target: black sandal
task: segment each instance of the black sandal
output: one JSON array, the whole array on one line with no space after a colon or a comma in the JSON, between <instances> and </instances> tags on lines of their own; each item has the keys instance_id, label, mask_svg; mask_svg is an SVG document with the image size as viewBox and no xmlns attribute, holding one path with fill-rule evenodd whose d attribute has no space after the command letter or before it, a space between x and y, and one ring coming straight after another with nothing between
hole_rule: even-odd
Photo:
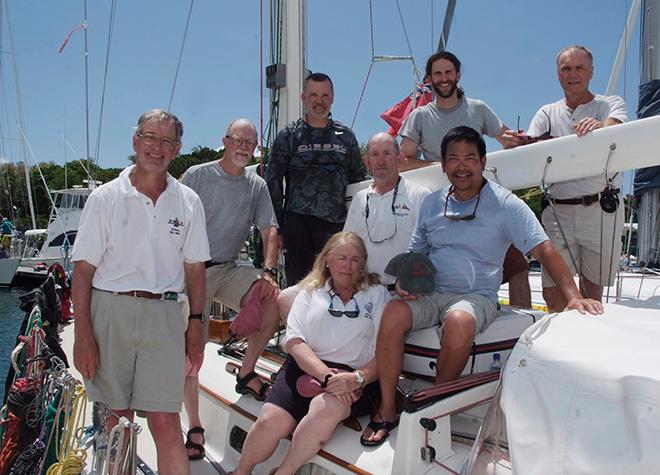
<instances>
[{"instance_id":1,"label":"black sandal","mask_svg":"<svg viewBox=\"0 0 660 475\"><path fill-rule=\"evenodd\" d=\"M375 447L381 445L389 436L391 431L395 429L399 424L399 418L394 421L377 421L371 420L367 426L367 428L371 429L374 435L380 430L384 430L385 434L377 441L365 439L364 434L360 437L360 444L367 447Z\"/></svg>"},{"instance_id":2,"label":"black sandal","mask_svg":"<svg viewBox=\"0 0 660 475\"><path fill-rule=\"evenodd\" d=\"M240 394L246 395L250 395L258 401L265 401L267 392L270 388L270 385L260 380L260 387L258 392L247 384L254 379L260 377L253 371L249 373L244 377L242 379L237 372L236 379L237 383L235 386L235 391Z\"/></svg>"},{"instance_id":3,"label":"black sandal","mask_svg":"<svg viewBox=\"0 0 660 475\"><path fill-rule=\"evenodd\" d=\"M205 457L205 450L204 445L205 441L204 432L205 432L204 428L198 426L190 429L187 433L186 439L185 448L195 450L198 452L194 455L188 454L188 460L199 460ZM196 443L191 440L191 434L201 434L204 441L200 444Z\"/></svg>"}]
</instances>

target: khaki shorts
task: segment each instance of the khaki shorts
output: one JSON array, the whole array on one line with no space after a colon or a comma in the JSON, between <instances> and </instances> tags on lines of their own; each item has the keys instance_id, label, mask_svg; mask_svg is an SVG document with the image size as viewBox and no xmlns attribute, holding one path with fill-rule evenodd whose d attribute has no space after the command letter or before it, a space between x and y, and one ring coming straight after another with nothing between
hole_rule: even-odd
<instances>
[{"instance_id":1,"label":"khaki shorts","mask_svg":"<svg viewBox=\"0 0 660 475\"><path fill-rule=\"evenodd\" d=\"M604 213L599 204L595 203L589 206L577 205L555 205L556 214L561 223L567 242L563 238L551 206L546 207L542 214L542 219L546 233L573 273L582 275L592 283L602 286L613 286L621 250L624 221L623 205L620 203L616 213ZM555 287L555 283L543 268L542 277L542 287ZM571 259L568 247L577 264L577 270Z\"/></svg>"},{"instance_id":2,"label":"khaki shorts","mask_svg":"<svg viewBox=\"0 0 660 475\"><path fill-rule=\"evenodd\" d=\"M484 330L496 317L498 313L498 307L496 303L479 294L459 294L446 292L442 293L436 291L431 294L419 296L416 300L405 301L411 309L413 318L411 331L434 327L443 322L449 313L454 310L460 310L469 314L474 318L476 325L476 335ZM438 330L439 335L442 336L442 325Z\"/></svg>"},{"instance_id":3,"label":"khaki shorts","mask_svg":"<svg viewBox=\"0 0 660 475\"><path fill-rule=\"evenodd\" d=\"M91 380L85 380L85 386L90 400L103 402L114 410L130 409L151 412L180 412L184 388L185 340L185 323L182 317L182 304L176 301L156 300L117 295L107 292L93 289L91 300L91 321L100 356L100 366Z\"/></svg>"},{"instance_id":4,"label":"khaki shorts","mask_svg":"<svg viewBox=\"0 0 660 475\"><path fill-rule=\"evenodd\" d=\"M227 263L215 265L206 269L206 300L205 315L209 315L214 300L218 300L224 305L238 312L240 309L240 302L243 297L248 291L252 285L260 276L263 271L254 267L244 266L239 266L235 262L231 261Z\"/></svg>"}]
</instances>

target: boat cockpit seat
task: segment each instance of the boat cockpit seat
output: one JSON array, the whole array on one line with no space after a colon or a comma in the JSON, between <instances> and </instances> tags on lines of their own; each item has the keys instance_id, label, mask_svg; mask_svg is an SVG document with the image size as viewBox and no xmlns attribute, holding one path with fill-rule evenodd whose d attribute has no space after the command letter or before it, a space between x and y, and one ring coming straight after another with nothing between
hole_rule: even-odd
<instances>
[{"instance_id":1,"label":"boat cockpit seat","mask_svg":"<svg viewBox=\"0 0 660 475\"><path fill-rule=\"evenodd\" d=\"M462 373L464 375L488 371L493 361L494 353L499 353L503 364L515 343L524 330L538 319L546 314L541 311L514 308L507 306L502 306L500 313L488 327L475 338L472 355ZM414 376L436 377L436 360L440 345L440 329L435 327L414 331L408 336L405 347L403 371Z\"/></svg>"}]
</instances>

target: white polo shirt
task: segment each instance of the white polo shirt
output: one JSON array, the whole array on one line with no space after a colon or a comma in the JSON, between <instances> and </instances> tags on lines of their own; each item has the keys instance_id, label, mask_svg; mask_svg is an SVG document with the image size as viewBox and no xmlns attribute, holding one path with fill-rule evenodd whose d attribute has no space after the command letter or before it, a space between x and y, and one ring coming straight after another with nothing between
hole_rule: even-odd
<instances>
[{"instance_id":1,"label":"white polo shirt","mask_svg":"<svg viewBox=\"0 0 660 475\"><path fill-rule=\"evenodd\" d=\"M580 105L574 110L568 107L564 98L554 103L545 105L538 110L531 122L527 133L532 136L537 136L549 131L553 137L560 137L575 134L574 125L584 118L592 117L600 121L610 118L617 119L623 122L627 122L627 112L625 102L617 95L608 96L596 94L592 100L585 104ZM602 192L607 182L605 172L595 176L552 184L549 190L553 198L560 199L568 199ZM620 172L615 179L615 187L622 187L623 177ZM573 158L578 162L581 157L577 156Z\"/></svg>"},{"instance_id":2,"label":"white polo shirt","mask_svg":"<svg viewBox=\"0 0 660 475\"><path fill-rule=\"evenodd\" d=\"M169 291L183 291L185 286L184 263L204 262L210 259L203 207L199 197L189 188L167 175L167 187L158 199L155 205L149 197L137 191L130 181L131 166L122 171L119 177L99 187L90 194L83 211L73 251L73 261L85 261L96 267L91 286L102 290L113 291L142 290L157 293Z\"/></svg>"},{"instance_id":3,"label":"white polo shirt","mask_svg":"<svg viewBox=\"0 0 660 475\"><path fill-rule=\"evenodd\" d=\"M362 238L366 246L368 257L367 266L370 272L374 272L379 274L383 283L387 285L395 282L395 277L384 274L384 270L388 262L396 255L407 251L412 233L416 224L419 208L425 197L430 194L430 190L422 186L409 181L402 175L396 198L394 200L394 189L382 195L374 191L373 184L357 193L351 203L343 230L355 232ZM369 207L369 216L366 215L367 196ZM391 208L394 204L394 214Z\"/></svg>"},{"instance_id":4,"label":"white polo shirt","mask_svg":"<svg viewBox=\"0 0 660 475\"><path fill-rule=\"evenodd\" d=\"M312 349L316 356L323 360L347 365L353 368L363 367L374 357L376 339L384 305L392 297L383 285L370 286L365 290L358 292L345 305L338 296L332 296L329 278L323 287L316 289L303 289L298 293L287 319L287 328L284 344L296 338L300 338ZM357 318L350 318L346 316L334 317L328 311L332 299L333 309L343 311L360 310Z\"/></svg>"}]
</instances>

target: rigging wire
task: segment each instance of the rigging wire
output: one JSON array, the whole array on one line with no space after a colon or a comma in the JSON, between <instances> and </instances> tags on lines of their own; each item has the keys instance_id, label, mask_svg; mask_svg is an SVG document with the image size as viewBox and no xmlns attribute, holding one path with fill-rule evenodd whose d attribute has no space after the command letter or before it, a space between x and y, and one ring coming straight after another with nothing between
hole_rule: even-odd
<instances>
[{"instance_id":1,"label":"rigging wire","mask_svg":"<svg viewBox=\"0 0 660 475\"><path fill-rule=\"evenodd\" d=\"M117 0L112 0L108 31L104 71L102 91L101 98L99 115L99 119L95 149L95 160L97 167L99 163L100 147L102 131L106 88L109 69L110 56L116 10L117 4ZM89 171L85 170L89 177Z\"/></svg>"},{"instance_id":2,"label":"rigging wire","mask_svg":"<svg viewBox=\"0 0 660 475\"><path fill-rule=\"evenodd\" d=\"M371 53L371 59L369 67L362 86L353 118L351 122L351 128L354 128L361 105L372 70L375 62L382 61L410 60L413 67L413 74L414 80L412 90L412 97L415 98L415 90L421 77L421 73L418 68L412 50L400 7L398 0L395 0L405 39L408 46L409 56L393 56L375 55L375 49L373 15L373 9L372 0L368 0L369 10L370 41Z\"/></svg>"},{"instance_id":3,"label":"rigging wire","mask_svg":"<svg viewBox=\"0 0 660 475\"><path fill-rule=\"evenodd\" d=\"M397 8L399 17L403 31L406 42L410 56L413 57L413 54L406 27L403 18L399 2L399 0L395 0L395 1ZM372 55L373 53L373 33L372 35Z\"/></svg>"},{"instance_id":4,"label":"rigging wire","mask_svg":"<svg viewBox=\"0 0 660 475\"><path fill-rule=\"evenodd\" d=\"M374 38L373 15L373 9L372 0L368 0L369 12L369 19L370 37L371 59L369 67L363 83L363 84L358 100L356 108L351 124L351 129L354 127L359 111L366 89L371 72L373 68L375 53Z\"/></svg>"},{"instance_id":5,"label":"rigging wire","mask_svg":"<svg viewBox=\"0 0 660 475\"><path fill-rule=\"evenodd\" d=\"M178 76L182 59L189 26L194 3L194 0L191 0L186 23L181 45L175 74L167 110L169 112L171 108L175 91Z\"/></svg>"}]
</instances>

